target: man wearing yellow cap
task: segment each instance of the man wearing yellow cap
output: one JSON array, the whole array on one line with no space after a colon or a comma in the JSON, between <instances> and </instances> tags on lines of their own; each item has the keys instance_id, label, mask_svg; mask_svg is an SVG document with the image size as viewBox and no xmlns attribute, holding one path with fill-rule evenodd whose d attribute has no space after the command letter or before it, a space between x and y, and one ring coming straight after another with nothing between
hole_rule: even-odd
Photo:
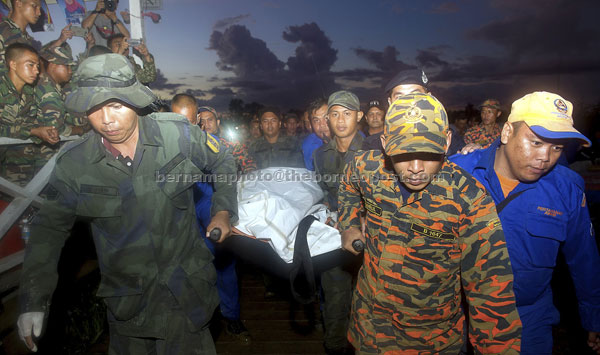
<instances>
[{"instance_id":1,"label":"man wearing yellow cap","mask_svg":"<svg viewBox=\"0 0 600 355\"><path fill-rule=\"evenodd\" d=\"M413 353L458 354L468 335L477 353L516 354L520 351L521 323L516 310L511 267L502 230L492 199L475 179L445 158L451 138L446 111L440 102L429 94L416 93L396 98L387 112L382 140L384 152L372 150L360 153L346 165L345 179L339 184L339 222L344 249L354 252L351 243L358 239L365 243L364 257L354 294L348 338L359 353ZM364 237L361 231L360 212L366 210L366 225ZM463 289L467 307L461 307ZM468 327L464 310L469 314Z\"/></svg>"},{"instance_id":2,"label":"man wearing yellow cap","mask_svg":"<svg viewBox=\"0 0 600 355\"><path fill-rule=\"evenodd\" d=\"M473 174L487 189L494 199L504 231L514 273L514 288L519 314L523 324L522 354L552 354L552 326L559 322L559 314L554 305L550 284L559 249L563 252L576 288L582 325L589 331L588 343L596 352L600 353L600 283L597 273L600 268L600 261L584 193L584 184L581 177L568 168L556 164L566 144L575 140L588 147L591 141L573 127L572 113L573 107L570 102L555 94L546 92L533 92L514 102L507 122L504 126L499 140L486 149L477 151L465 156L454 156L452 160Z\"/></svg>"}]
</instances>

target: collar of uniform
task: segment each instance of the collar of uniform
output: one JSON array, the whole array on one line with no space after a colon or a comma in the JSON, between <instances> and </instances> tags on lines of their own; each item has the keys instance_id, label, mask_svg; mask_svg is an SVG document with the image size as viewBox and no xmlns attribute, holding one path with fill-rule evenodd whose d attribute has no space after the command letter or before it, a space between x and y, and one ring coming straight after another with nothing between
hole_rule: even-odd
<instances>
[{"instance_id":1,"label":"collar of uniform","mask_svg":"<svg viewBox=\"0 0 600 355\"><path fill-rule=\"evenodd\" d=\"M364 139L359 130L357 130L349 146L348 152L349 151L353 151L355 152L361 150L362 144ZM331 150L336 150L337 152L337 146L335 138L332 138L329 142L325 144L324 149L324 151Z\"/></svg>"},{"instance_id":2,"label":"collar of uniform","mask_svg":"<svg viewBox=\"0 0 600 355\"><path fill-rule=\"evenodd\" d=\"M484 169L488 171L493 170L495 159L495 154L500 145L500 140L498 139L492 143L489 147L483 150L479 160L475 166L476 169Z\"/></svg>"},{"instance_id":3,"label":"collar of uniform","mask_svg":"<svg viewBox=\"0 0 600 355\"><path fill-rule=\"evenodd\" d=\"M21 29L11 18L7 16L5 19L5 20L9 25L12 28L17 29L23 33L24 37L28 39L32 39L32 38L29 33L25 30L21 30Z\"/></svg>"}]
</instances>

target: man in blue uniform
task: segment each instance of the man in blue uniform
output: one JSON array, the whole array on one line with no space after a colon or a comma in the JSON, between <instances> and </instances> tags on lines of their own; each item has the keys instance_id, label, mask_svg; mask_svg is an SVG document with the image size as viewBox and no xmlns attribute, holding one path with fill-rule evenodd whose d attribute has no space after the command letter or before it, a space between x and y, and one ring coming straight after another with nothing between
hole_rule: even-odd
<instances>
[{"instance_id":1,"label":"man in blue uniform","mask_svg":"<svg viewBox=\"0 0 600 355\"><path fill-rule=\"evenodd\" d=\"M573 141L578 141L589 147L590 141L573 127L572 104L555 94L544 92L533 92L514 102L510 114L499 139L488 148L465 155L456 155L450 159L467 170L485 186L497 204L497 211L503 227L514 274L514 289L519 313L523 326L521 350L523 354L552 354L552 326L559 322L559 314L554 305L550 284L559 249L563 253L575 285L582 325L589 332L588 343L593 350L600 353L600 279L596 274L600 268L600 261L584 193L584 184L582 178L567 167L556 164L565 145Z\"/></svg>"}]
</instances>

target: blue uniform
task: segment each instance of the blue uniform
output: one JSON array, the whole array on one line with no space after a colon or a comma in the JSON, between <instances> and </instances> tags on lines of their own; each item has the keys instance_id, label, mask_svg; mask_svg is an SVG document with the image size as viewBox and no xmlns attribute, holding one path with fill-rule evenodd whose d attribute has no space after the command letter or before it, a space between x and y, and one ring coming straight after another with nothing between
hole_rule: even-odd
<instances>
[{"instance_id":1,"label":"blue uniform","mask_svg":"<svg viewBox=\"0 0 600 355\"><path fill-rule=\"evenodd\" d=\"M311 133L303 140L302 145L302 152L305 165L306 169L313 171L315 170L313 160L313 152L324 144L323 140L316 135L315 133Z\"/></svg>"},{"instance_id":2,"label":"blue uniform","mask_svg":"<svg viewBox=\"0 0 600 355\"><path fill-rule=\"evenodd\" d=\"M523 326L521 350L523 354L552 354L552 326L559 322L559 314L553 303L552 292L550 284L559 249L563 253L569 268L576 290L581 318L583 327L589 331L600 331L600 279L597 274L600 269L600 259L584 193L583 179L567 167L557 164L552 170L533 183L519 183L509 196L523 191L520 195L510 202L499 214L504 232L514 274L514 289L518 310ZM497 205L505 199L494 167L495 153L500 143L499 139L488 148L476 151L468 155L455 155L449 159L469 172L485 186Z\"/></svg>"},{"instance_id":3,"label":"blue uniform","mask_svg":"<svg viewBox=\"0 0 600 355\"><path fill-rule=\"evenodd\" d=\"M196 213L200 232L204 239L207 246L215 257L214 262L217 273L217 288L221 302L220 303L221 314L226 318L230 320L240 320L240 309L238 283L235 267L236 266L235 259L230 253L217 251L214 244L210 239L206 238L206 231L211 219L211 203L214 190L212 184L204 182L197 182L194 187L194 197Z\"/></svg>"}]
</instances>

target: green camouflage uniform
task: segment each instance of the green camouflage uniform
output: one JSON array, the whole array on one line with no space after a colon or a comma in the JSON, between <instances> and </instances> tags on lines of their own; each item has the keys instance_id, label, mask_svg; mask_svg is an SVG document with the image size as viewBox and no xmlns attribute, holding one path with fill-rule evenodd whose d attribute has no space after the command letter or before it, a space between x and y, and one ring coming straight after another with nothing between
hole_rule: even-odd
<instances>
[{"instance_id":1,"label":"green camouflage uniform","mask_svg":"<svg viewBox=\"0 0 600 355\"><path fill-rule=\"evenodd\" d=\"M354 272L348 267L336 266L321 273L321 283L323 298L322 312L324 325L324 345L327 350L340 350L347 347L346 335L348 330L349 319L352 297L353 277ZM318 148L313 154L316 175L320 186L325 194L324 198L331 211L337 211L338 205L337 195L339 188L340 181L339 177L343 174L346 164L351 161L361 148L363 137L357 130L346 152L338 152L335 136L326 144ZM341 105L353 110L358 110L360 105L357 96L347 91L338 91L329 96L328 106Z\"/></svg>"},{"instance_id":2,"label":"green camouflage uniform","mask_svg":"<svg viewBox=\"0 0 600 355\"><path fill-rule=\"evenodd\" d=\"M5 57L5 51L7 47L11 44L16 43L22 43L27 44L35 48L34 41L27 31L22 31L15 22L8 17L5 17L0 23L0 73L6 70Z\"/></svg>"},{"instance_id":3,"label":"green camouflage uniform","mask_svg":"<svg viewBox=\"0 0 600 355\"><path fill-rule=\"evenodd\" d=\"M31 139L35 144L23 144L0 147L0 176L12 182L19 184L23 186L32 179L36 172L41 166L35 165L41 150L39 145L42 141L37 137L29 135L32 128L36 127L36 119L38 112L38 108L35 101L34 92L34 88L28 84L24 85L20 94L16 90L15 86L8 77L8 73L5 72L0 78L0 137L7 137L19 139Z\"/></svg>"},{"instance_id":4,"label":"green camouflage uniform","mask_svg":"<svg viewBox=\"0 0 600 355\"><path fill-rule=\"evenodd\" d=\"M258 169L262 169L270 167L293 167L302 168L304 165L301 150L301 145L295 138L284 136L280 134L277 140L274 144L269 143L264 137L260 137L250 144L249 149L250 156L256 163Z\"/></svg>"},{"instance_id":5,"label":"green camouflage uniform","mask_svg":"<svg viewBox=\"0 0 600 355\"><path fill-rule=\"evenodd\" d=\"M198 231L191 186L205 173L236 174L235 164L231 155L219 147L216 140L208 140L205 133L177 115L161 113L138 118L139 138L133 159L125 164L123 159L117 159L99 134L93 131L62 148L49 182L51 193L34 220L24 262L19 292L22 312L48 312L50 299L57 282L56 266L65 240L76 218L82 218L90 221L102 278L97 294L107 303L110 334L110 353L132 354L147 353L151 349L157 353L215 353L207 324L219 302L212 256ZM145 87L136 81L131 64L118 54L107 54L88 58L78 69L78 86L65 101L68 108L80 113L114 98L141 109L157 98ZM219 211L229 211L232 223L237 220L236 185L216 179L212 206L212 215Z\"/></svg>"},{"instance_id":6,"label":"green camouflage uniform","mask_svg":"<svg viewBox=\"0 0 600 355\"><path fill-rule=\"evenodd\" d=\"M141 66L136 62L132 56L126 56L135 68L135 74L138 80L142 83L146 85L156 80L156 72L157 74L154 58L150 53L152 60L148 62L143 61L143 66Z\"/></svg>"},{"instance_id":7,"label":"green camouflage uniform","mask_svg":"<svg viewBox=\"0 0 600 355\"><path fill-rule=\"evenodd\" d=\"M349 339L359 353L397 354L459 354L467 332L476 353L517 354L520 350L521 324L516 308L513 290L513 275L505 240L494 202L480 183L459 167L444 159L439 171L427 186L420 191L410 192L398 178L386 156L399 154L424 152L443 154L447 145L444 136L448 128L447 117L442 105L430 95L415 94L395 100L386 117L386 155L379 151L360 152L347 167L339 192L339 224L342 231L352 227L361 229L360 210L366 210L366 243L363 261L353 299ZM468 306L462 309L462 289ZM467 328L464 310L468 311L469 323Z\"/></svg>"},{"instance_id":8,"label":"green camouflage uniform","mask_svg":"<svg viewBox=\"0 0 600 355\"><path fill-rule=\"evenodd\" d=\"M352 160L352 159L361 148L364 137L357 131L348 148L348 152L339 152L337 149L335 138L330 140L328 143L318 148L313 154L315 165L315 171L319 180L319 184L325 193L325 200L329 204L330 210L337 211L338 207L337 195L339 188L340 177L343 175L345 165Z\"/></svg>"},{"instance_id":9,"label":"green camouflage uniform","mask_svg":"<svg viewBox=\"0 0 600 355\"><path fill-rule=\"evenodd\" d=\"M62 136L71 136L72 126L81 126L86 124L87 120L84 115L74 115L67 111L64 101L66 96L62 86L52 80L48 74L42 72L38 80L35 91L36 104L38 108L37 126L50 126L55 127ZM45 46L40 52L40 56L49 62L59 65L75 65L69 49L65 47L59 47L49 48ZM43 142L40 148L40 161L48 161L58 150L59 144L52 146Z\"/></svg>"}]
</instances>

